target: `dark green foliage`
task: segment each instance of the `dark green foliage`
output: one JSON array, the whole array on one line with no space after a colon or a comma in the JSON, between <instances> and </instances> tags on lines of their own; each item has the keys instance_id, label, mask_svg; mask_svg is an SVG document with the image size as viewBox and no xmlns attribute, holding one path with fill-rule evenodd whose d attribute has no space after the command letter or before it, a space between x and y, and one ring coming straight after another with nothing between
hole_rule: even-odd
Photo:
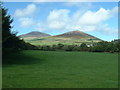
<instances>
[{"instance_id":1,"label":"dark green foliage","mask_svg":"<svg viewBox=\"0 0 120 90\"><path fill-rule=\"evenodd\" d=\"M20 38L16 37L16 34L11 32L11 28L12 28L11 24L13 21L13 19L11 19L10 15L7 15L7 9L6 9L2 7L2 41L3 55L8 52L11 51L16 51L19 49L16 47L20 47L19 46L18 42L19 44L19 39Z\"/></svg>"},{"instance_id":2,"label":"dark green foliage","mask_svg":"<svg viewBox=\"0 0 120 90\"><path fill-rule=\"evenodd\" d=\"M86 44L84 43L83 43L79 46L81 47L81 51L89 51L89 50Z\"/></svg>"},{"instance_id":3,"label":"dark green foliage","mask_svg":"<svg viewBox=\"0 0 120 90\"><path fill-rule=\"evenodd\" d=\"M58 45L54 45L50 46L49 45L41 46L40 45L39 50L52 51L60 50L67 51L81 51L96 52L109 52L113 53L116 52L120 52L120 43L116 40L110 42L104 41L92 44L89 44L83 43L79 46L80 45L67 45L61 44L59 43Z\"/></svg>"},{"instance_id":4,"label":"dark green foliage","mask_svg":"<svg viewBox=\"0 0 120 90\"><path fill-rule=\"evenodd\" d=\"M80 51L81 47L77 45L74 45L73 49L71 50L76 51Z\"/></svg>"},{"instance_id":5,"label":"dark green foliage","mask_svg":"<svg viewBox=\"0 0 120 90\"><path fill-rule=\"evenodd\" d=\"M55 51L57 47L57 45L52 45L52 50Z\"/></svg>"},{"instance_id":6,"label":"dark green foliage","mask_svg":"<svg viewBox=\"0 0 120 90\"><path fill-rule=\"evenodd\" d=\"M91 50L94 52L102 52L106 51L106 46L108 45L107 42L101 42L97 43L94 47L93 46Z\"/></svg>"},{"instance_id":7,"label":"dark green foliage","mask_svg":"<svg viewBox=\"0 0 120 90\"><path fill-rule=\"evenodd\" d=\"M25 41L21 39L16 35L17 33L16 32L12 32L11 30L12 28L11 24L13 21L13 19L11 19L11 16L7 14L7 12L8 10L3 7L2 6L0 3L0 7L2 10L2 12L1 11L0 13L2 13L2 51L3 55L2 53L3 57L3 59L8 57L7 56L7 55L14 52L19 52L21 50L26 50L31 49L29 50L36 49L37 49L37 47L28 43L24 42Z\"/></svg>"},{"instance_id":8,"label":"dark green foliage","mask_svg":"<svg viewBox=\"0 0 120 90\"><path fill-rule=\"evenodd\" d=\"M66 51L73 51L74 45L68 45Z\"/></svg>"},{"instance_id":9,"label":"dark green foliage","mask_svg":"<svg viewBox=\"0 0 120 90\"><path fill-rule=\"evenodd\" d=\"M119 52L119 47L120 43L115 41L114 43L114 41L110 42L107 42L103 41L98 43L89 49L91 50L89 51L96 52L113 52L111 53L115 52Z\"/></svg>"},{"instance_id":10,"label":"dark green foliage","mask_svg":"<svg viewBox=\"0 0 120 90\"><path fill-rule=\"evenodd\" d=\"M40 51L41 50L48 51L52 51L52 47L48 45L43 45L45 46L39 46Z\"/></svg>"},{"instance_id":11,"label":"dark green foliage","mask_svg":"<svg viewBox=\"0 0 120 90\"><path fill-rule=\"evenodd\" d=\"M57 49L61 49L65 46L64 45L60 43L57 45Z\"/></svg>"},{"instance_id":12,"label":"dark green foliage","mask_svg":"<svg viewBox=\"0 0 120 90\"><path fill-rule=\"evenodd\" d=\"M83 42L80 46L82 47L80 48L87 48L87 45L84 43Z\"/></svg>"}]
</instances>

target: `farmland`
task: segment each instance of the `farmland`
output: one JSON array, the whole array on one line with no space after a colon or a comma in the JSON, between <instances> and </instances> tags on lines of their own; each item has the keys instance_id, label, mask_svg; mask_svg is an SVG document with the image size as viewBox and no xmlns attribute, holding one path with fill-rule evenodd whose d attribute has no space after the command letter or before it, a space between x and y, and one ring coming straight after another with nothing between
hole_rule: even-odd
<instances>
[{"instance_id":1,"label":"farmland","mask_svg":"<svg viewBox=\"0 0 120 90\"><path fill-rule=\"evenodd\" d=\"M4 64L3 67L3 74L2 72L3 78L3 88L117 88L118 82L118 56L117 54L105 53L100 53L80 52L74 52L54 51L43 51L27 50L22 52L14 54L9 56L7 60L8 60L9 64Z\"/></svg>"},{"instance_id":2,"label":"farmland","mask_svg":"<svg viewBox=\"0 0 120 90\"><path fill-rule=\"evenodd\" d=\"M56 45L60 43L64 44L65 45L80 45L81 43L92 44L94 43L92 42L97 43L95 42L100 42L100 40L92 40L88 38L89 39L83 39L85 38L81 39L71 38L57 37L47 37L43 38L38 38L30 39L26 39L25 41L30 43L34 45Z\"/></svg>"},{"instance_id":3,"label":"farmland","mask_svg":"<svg viewBox=\"0 0 120 90\"><path fill-rule=\"evenodd\" d=\"M24 35L19 36L25 40L25 41L30 43L34 45L55 45L61 43L65 45L74 45L72 44L76 45L80 45L82 43L87 43L91 44L102 41L102 40L89 34L79 31L69 31L71 32L67 32L62 34L52 36L45 33L39 32L31 32ZM44 36L43 35L49 35L45 37ZM39 36L43 36L43 37L41 37Z\"/></svg>"}]
</instances>

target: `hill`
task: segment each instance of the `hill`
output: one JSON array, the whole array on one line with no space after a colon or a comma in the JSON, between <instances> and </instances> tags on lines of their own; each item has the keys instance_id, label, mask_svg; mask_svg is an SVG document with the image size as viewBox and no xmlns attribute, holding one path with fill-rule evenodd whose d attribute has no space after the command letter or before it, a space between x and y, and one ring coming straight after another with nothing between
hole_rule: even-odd
<instances>
[{"instance_id":1,"label":"hill","mask_svg":"<svg viewBox=\"0 0 120 90\"><path fill-rule=\"evenodd\" d=\"M26 37L24 36L26 36L26 35L25 35L21 36L26 39L25 40L30 43L36 45L53 45L54 44L55 45L59 43L70 45L75 44L76 45L80 45L82 43L88 43L89 44L102 41L102 40L98 38L83 32L79 31L71 31L69 32L68 32L61 34L53 36L51 36L48 34L46 35L45 33L45 36L41 36L37 34L39 33L35 34L37 33L32 33L32 36L30 35L31 33L27 34L27 36L27 40ZM34 37L36 38L33 38Z\"/></svg>"},{"instance_id":2,"label":"hill","mask_svg":"<svg viewBox=\"0 0 120 90\"><path fill-rule=\"evenodd\" d=\"M88 34L81 31L76 30L78 31L76 31L66 32L66 33L54 36L55 37L60 37L73 38L81 39L84 38L95 39L99 39L93 36Z\"/></svg>"},{"instance_id":3,"label":"hill","mask_svg":"<svg viewBox=\"0 0 120 90\"><path fill-rule=\"evenodd\" d=\"M44 33L36 31L34 31L29 33L21 35L20 36L20 37L26 40L32 40L30 39L40 38L47 37L51 36L51 35Z\"/></svg>"}]
</instances>

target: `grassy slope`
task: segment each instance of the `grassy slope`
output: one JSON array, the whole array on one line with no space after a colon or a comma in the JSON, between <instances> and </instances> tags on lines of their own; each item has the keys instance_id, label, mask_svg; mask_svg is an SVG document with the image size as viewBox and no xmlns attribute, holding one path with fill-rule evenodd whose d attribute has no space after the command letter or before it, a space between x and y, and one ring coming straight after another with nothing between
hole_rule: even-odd
<instances>
[{"instance_id":1,"label":"grassy slope","mask_svg":"<svg viewBox=\"0 0 120 90\"><path fill-rule=\"evenodd\" d=\"M4 65L3 68L3 87L20 88L113 88L117 87L117 59L117 54L99 53L76 52L60 52L42 51L24 51L24 56L23 54L15 55L17 56L12 58L17 60L16 61L14 64L8 65Z\"/></svg>"},{"instance_id":2,"label":"grassy slope","mask_svg":"<svg viewBox=\"0 0 120 90\"><path fill-rule=\"evenodd\" d=\"M43 38L40 38L27 40L26 38L26 41L34 45L51 45L55 44L55 45L59 43L65 44L68 45L73 45L71 44L79 45L84 42L85 43L92 43L92 41L95 42L100 42L100 40L89 40L89 38L87 39L83 39L85 38L81 39L77 38L78 39L74 38L67 38L61 37L63 38L59 37L47 37Z\"/></svg>"}]
</instances>

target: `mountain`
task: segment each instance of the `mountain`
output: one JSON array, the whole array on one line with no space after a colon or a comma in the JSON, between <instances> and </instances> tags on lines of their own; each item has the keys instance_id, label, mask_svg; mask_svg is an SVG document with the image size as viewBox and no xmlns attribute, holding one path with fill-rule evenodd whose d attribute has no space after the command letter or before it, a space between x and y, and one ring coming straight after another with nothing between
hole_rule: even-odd
<instances>
[{"instance_id":1,"label":"mountain","mask_svg":"<svg viewBox=\"0 0 120 90\"><path fill-rule=\"evenodd\" d=\"M51 35L44 33L36 31L34 31L29 33L21 35L20 36L21 38L26 39L31 39L40 38L47 37L51 36Z\"/></svg>"},{"instance_id":2,"label":"mountain","mask_svg":"<svg viewBox=\"0 0 120 90\"><path fill-rule=\"evenodd\" d=\"M71 32L67 32L59 35L57 35L53 37L58 37L71 38L82 39L86 39L84 38L88 39L86 38L93 39L98 39L98 38L88 34L81 31L69 31Z\"/></svg>"},{"instance_id":3,"label":"mountain","mask_svg":"<svg viewBox=\"0 0 120 90\"><path fill-rule=\"evenodd\" d=\"M51 35L40 32L32 32L19 36L22 38L26 41L32 44L37 45L55 45L60 43L70 45L76 44L74 45L80 45L82 43L86 43L90 44L102 41L102 40L98 38L83 32L79 31L71 31L69 32L68 32L61 34L53 36L51 36Z\"/></svg>"}]
</instances>

